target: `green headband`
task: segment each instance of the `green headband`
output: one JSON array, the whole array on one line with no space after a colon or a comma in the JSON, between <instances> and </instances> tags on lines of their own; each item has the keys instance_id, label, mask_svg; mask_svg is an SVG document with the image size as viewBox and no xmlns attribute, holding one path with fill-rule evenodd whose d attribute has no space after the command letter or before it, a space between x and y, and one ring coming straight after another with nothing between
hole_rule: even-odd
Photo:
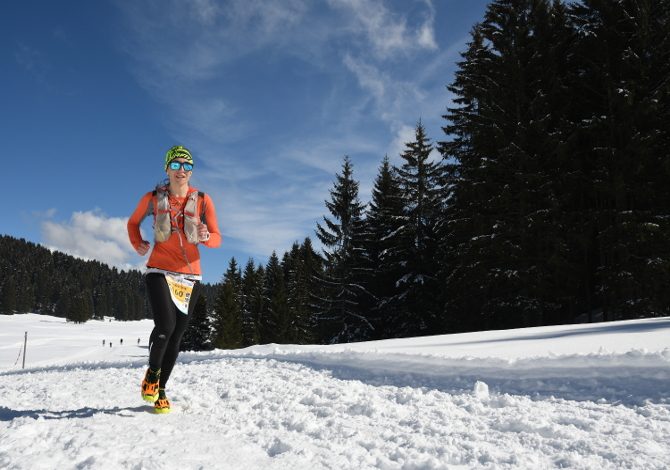
<instances>
[{"instance_id":1,"label":"green headband","mask_svg":"<svg viewBox=\"0 0 670 470\"><path fill-rule=\"evenodd\" d=\"M172 160L178 158L183 158L189 163L193 164L193 158L189 150L182 146L178 145L170 148L167 152L165 156L165 169L166 171L169 164Z\"/></svg>"}]
</instances>

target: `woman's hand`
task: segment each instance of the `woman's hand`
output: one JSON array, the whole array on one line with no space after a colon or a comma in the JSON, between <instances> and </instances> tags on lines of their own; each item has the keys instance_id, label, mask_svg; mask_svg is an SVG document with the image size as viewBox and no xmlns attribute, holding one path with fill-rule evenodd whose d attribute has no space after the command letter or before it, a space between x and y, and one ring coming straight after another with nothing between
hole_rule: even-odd
<instances>
[{"instance_id":1,"label":"woman's hand","mask_svg":"<svg viewBox=\"0 0 670 470\"><path fill-rule=\"evenodd\" d=\"M200 242L204 242L209 240L210 236L207 225L201 222L200 222L197 227L198 235L198 239Z\"/></svg>"},{"instance_id":2,"label":"woman's hand","mask_svg":"<svg viewBox=\"0 0 670 470\"><path fill-rule=\"evenodd\" d=\"M150 247L150 243L146 241L142 240L142 241L138 247L136 248L136 252L141 256L143 256L148 252Z\"/></svg>"}]
</instances>

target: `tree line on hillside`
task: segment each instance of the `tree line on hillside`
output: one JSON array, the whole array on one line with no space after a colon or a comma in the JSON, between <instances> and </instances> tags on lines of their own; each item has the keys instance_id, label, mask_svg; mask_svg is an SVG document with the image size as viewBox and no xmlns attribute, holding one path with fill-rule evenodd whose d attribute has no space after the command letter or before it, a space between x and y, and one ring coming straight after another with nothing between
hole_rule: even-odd
<instances>
[{"instance_id":1,"label":"tree line on hillside","mask_svg":"<svg viewBox=\"0 0 670 470\"><path fill-rule=\"evenodd\" d=\"M121 271L96 261L85 261L57 251L51 251L43 246L2 234L0 243L0 314L24 313L29 312L59 316L75 322L84 322L91 318L114 317L120 320L134 320L147 318L149 310L145 299L144 284L141 273L135 270Z\"/></svg>"},{"instance_id":2,"label":"tree line on hillside","mask_svg":"<svg viewBox=\"0 0 670 470\"><path fill-rule=\"evenodd\" d=\"M123 321L151 318L151 311L146 296L143 275L139 270L120 270L97 261L83 260L58 251L52 251L38 244L6 235L0 235L0 314L33 313L58 316L74 322L84 322L90 319L110 317ZM216 287L203 282L203 301L216 295Z\"/></svg>"},{"instance_id":3,"label":"tree line on hillside","mask_svg":"<svg viewBox=\"0 0 670 470\"><path fill-rule=\"evenodd\" d=\"M269 342L326 343L574 322L579 315L610 320L670 315L670 115L670 3L666 0L586 0L569 4L556 0L496 0L489 5L482 22L474 26L452 83L447 87L455 99L444 115L444 135L433 142L419 121L396 166L387 158L382 159L369 203L360 201L352 161L346 156L325 204L328 213L315 229L324 250L317 254L308 237L280 257L274 252L265 266L249 260L243 269L233 258L219 285L207 287L207 295L201 298L185 338L185 347L237 347ZM95 287L113 283L109 278L99 279L85 268L57 267L39 258L32 266L4 265L0 288L4 303L10 279L43 311L56 310L57 296L70 286L80 286L97 309L103 298L129 303L120 316L145 315L144 287L139 274L121 274L128 282L105 294ZM50 296L31 294L23 286L54 283ZM38 281L40 266L46 266L44 280Z\"/></svg>"},{"instance_id":4,"label":"tree line on hillside","mask_svg":"<svg viewBox=\"0 0 670 470\"><path fill-rule=\"evenodd\" d=\"M396 167L386 158L381 162L370 203L361 203L351 161L346 157L325 205L330 213L315 229L324 247L323 257L313 252L309 238L279 259L275 253L266 267L255 267L251 260L243 272L234 259L226 272L214 305L212 342L219 347L237 347L262 342L336 342L573 322L580 315L608 320L670 315L670 115L670 2L658 0L584 1L567 5L560 1L502 0L491 2L481 23L475 25L450 89L455 104L446 111L443 141L432 142L419 122ZM431 158L434 149L442 158Z\"/></svg>"}]
</instances>

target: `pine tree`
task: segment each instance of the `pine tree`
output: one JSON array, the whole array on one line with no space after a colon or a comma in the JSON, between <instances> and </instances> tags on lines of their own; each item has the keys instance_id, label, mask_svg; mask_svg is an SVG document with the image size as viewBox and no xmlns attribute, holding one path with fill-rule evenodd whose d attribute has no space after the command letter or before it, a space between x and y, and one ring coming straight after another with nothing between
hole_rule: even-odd
<instances>
[{"instance_id":1,"label":"pine tree","mask_svg":"<svg viewBox=\"0 0 670 470\"><path fill-rule=\"evenodd\" d=\"M593 186L589 215L593 234L589 240L595 266L595 293L607 319L667 314L670 310L670 296L666 287L670 279L670 228L666 210L670 202L668 151L669 134L667 122L669 104L670 5L664 0L625 0L614 2L599 0L586 0L570 7L570 17L578 34L575 64L580 73L576 76L573 85L580 102L574 113L578 134L589 143L575 149L577 156L589 170L588 176Z\"/></svg>"},{"instance_id":2,"label":"pine tree","mask_svg":"<svg viewBox=\"0 0 670 470\"><path fill-rule=\"evenodd\" d=\"M104 285L102 286L97 286L93 293L95 310L96 314L96 318L102 319L106 316L111 316L109 289L109 285Z\"/></svg>"},{"instance_id":3,"label":"pine tree","mask_svg":"<svg viewBox=\"0 0 670 470\"><path fill-rule=\"evenodd\" d=\"M563 210L565 185L562 181L569 129L566 123L566 65L570 41L564 11L558 1L551 8L547 2L528 0L498 0L489 5L484 22L473 29L471 42L450 89L458 97L446 116L450 123L444 130L453 139L440 145L440 150L450 163L446 165L448 177L443 196L448 202L446 224L442 227L444 260L441 278L445 289L446 316L452 329L502 328L535 324L559 317L573 293L569 263L570 251L564 231L565 222Z\"/></svg>"},{"instance_id":4,"label":"pine tree","mask_svg":"<svg viewBox=\"0 0 670 470\"><path fill-rule=\"evenodd\" d=\"M34 285L31 276L25 271L20 278L18 284L21 288L21 295L16 297L16 310L23 312L35 312L34 308L36 303Z\"/></svg>"},{"instance_id":5,"label":"pine tree","mask_svg":"<svg viewBox=\"0 0 670 470\"><path fill-rule=\"evenodd\" d=\"M0 308L0 313L8 315L15 313L16 309L16 283L13 277L9 276L4 279L1 292L0 293L1 297Z\"/></svg>"},{"instance_id":6,"label":"pine tree","mask_svg":"<svg viewBox=\"0 0 670 470\"><path fill-rule=\"evenodd\" d=\"M200 295L192 312L191 317L180 346L180 350L185 351L207 351L213 349L211 341L211 328L207 305L207 301L205 295Z\"/></svg>"},{"instance_id":7,"label":"pine tree","mask_svg":"<svg viewBox=\"0 0 670 470\"><path fill-rule=\"evenodd\" d=\"M47 259L36 274L35 283L36 299L35 312L47 312L53 314L53 310L54 306L51 300L53 293L52 291L53 285L49 277L49 272L53 271L53 266L49 263L50 258Z\"/></svg>"},{"instance_id":8,"label":"pine tree","mask_svg":"<svg viewBox=\"0 0 670 470\"><path fill-rule=\"evenodd\" d=\"M56 303L54 312L55 316L62 318L66 318L72 308L72 303L70 295L67 295L71 294L70 290L65 292L62 292L58 299Z\"/></svg>"},{"instance_id":9,"label":"pine tree","mask_svg":"<svg viewBox=\"0 0 670 470\"><path fill-rule=\"evenodd\" d=\"M402 268L401 277L395 282L400 292L388 302L392 309L401 316L397 319L400 334L404 336L442 332L443 328L440 308L435 302L438 268L435 255L438 249L438 240L437 227L441 213L440 186L442 179L442 169L440 164L431 160L432 145L426 135L424 126L420 122L415 128L415 140L406 144L406 150L400 155L404 161L402 167L397 170L403 204L403 209L398 230L399 256L402 260Z\"/></svg>"},{"instance_id":10,"label":"pine tree","mask_svg":"<svg viewBox=\"0 0 670 470\"><path fill-rule=\"evenodd\" d=\"M90 291L84 290L84 291L75 293L73 295L70 309L66 312L65 317L67 321L78 323L83 323L93 317L93 306L92 295Z\"/></svg>"},{"instance_id":11,"label":"pine tree","mask_svg":"<svg viewBox=\"0 0 670 470\"><path fill-rule=\"evenodd\" d=\"M288 343L289 317L287 294L283 269L276 252L273 252L265 269L265 279L263 295L264 299L264 308L261 317L261 341L264 343Z\"/></svg>"},{"instance_id":12,"label":"pine tree","mask_svg":"<svg viewBox=\"0 0 670 470\"><path fill-rule=\"evenodd\" d=\"M240 293L241 279L241 275L235 259L233 256L230 261L229 266L220 285L215 307L214 345L219 348L233 349L242 347L242 323Z\"/></svg>"},{"instance_id":13,"label":"pine tree","mask_svg":"<svg viewBox=\"0 0 670 470\"><path fill-rule=\"evenodd\" d=\"M319 306L316 300L322 298L322 284L320 280L323 279L323 259L315 250L310 238L306 236L300 248L300 254L302 262L304 278L304 288L307 294L306 302L307 318L301 318L297 325L299 329L305 333L301 342L310 343L314 342L318 339L317 331Z\"/></svg>"},{"instance_id":14,"label":"pine tree","mask_svg":"<svg viewBox=\"0 0 670 470\"><path fill-rule=\"evenodd\" d=\"M401 310L397 302L400 292L396 284L404 272L400 237L405 218L403 213L404 207L400 184L396 173L387 156L383 160L372 190L372 199L369 205L365 225L365 235L367 259L366 282L374 299L371 309L371 321L375 327L375 339L393 337L400 333L402 319Z\"/></svg>"},{"instance_id":15,"label":"pine tree","mask_svg":"<svg viewBox=\"0 0 670 470\"><path fill-rule=\"evenodd\" d=\"M324 202L333 219L324 217L324 227L318 222L316 232L317 236L324 246L325 266L322 282L322 297L318 300L319 334L325 342L345 342L366 339L373 335L373 326L367 318L368 312L362 310L362 305L366 304L370 295L363 283L362 270L364 266L364 227L362 218L364 206L358 199L359 183L353 179L353 168L349 157L345 157L341 174L336 175L334 186L330 192L331 200Z\"/></svg>"},{"instance_id":16,"label":"pine tree","mask_svg":"<svg viewBox=\"0 0 670 470\"><path fill-rule=\"evenodd\" d=\"M260 343L259 321L260 315L260 309L257 305L258 293L261 289L259 276L253 260L249 259L242 275L241 293L242 332L243 339L242 343L244 347Z\"/></svg>"},{"instance_id":17,"label":"pine tree","mask_svg":"<svg viewBox=\"0 0 670 470\"><path fill-rule=\"evenodd\" d=\"M296 242L289 253L285 256L283 265L286 284L288 307L288 313L290 322L288 330L288 341L297 344L307 344L314 341L314 334L313 321L314 311L310 292L315 285L314 281L315 271L315 262L318 256L314 251L311 245L311 241L307 238L302 246Z\"/></svg>"},{"instance_id":18,"label":"pine tree","mask_svg":"<svg viewBox=\"0 0 670 470\"><path fill-rule=\"evenodd\" d=\"M250 304L250 311L256 326L257 339L254 344L262 344L266 343L265 338L265 328L264 326L267 300L265 296L266 292L265 288L267 276L265 268L263 265L259 265L256 269L255 274L255 281L251 295Z\"/></svg>"}]
</instances>

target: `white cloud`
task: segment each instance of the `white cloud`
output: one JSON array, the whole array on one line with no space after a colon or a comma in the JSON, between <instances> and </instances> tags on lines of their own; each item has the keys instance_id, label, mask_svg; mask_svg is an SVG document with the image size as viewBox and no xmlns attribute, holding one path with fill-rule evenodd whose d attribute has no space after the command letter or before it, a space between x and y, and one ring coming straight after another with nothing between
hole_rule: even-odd
<instances>
[{"instance_id":1,"label":"white cloud","mask_svg":"<svg viewBox=\"0 0 670 470\"><path fill-rule=\"evenodd\" d=\"M343 60L344 64L356 77L361 87L369 92L379 102L383 101L385 97L387 87L390 81L388 76L384 77L376 67L368 63L354 59L350 54L346 54Z\"/></svg>"},{"instance_id":2,"label":"white cloud","mask_svg":"<svg viewBox=\"0 0 670 470\"><path fill-rule=\"evenodd\" d=\"M73 213L69 221L60 221L46 220L41 223L43 244L50 248L87 260L96 260L123 269L138 268L134 250L129 242L126 227L127 219L115 217L108 217L97 210L92 211L80 212Z\"/></svg>"},{"instance_id":3,"label":"white cloud","mask_svg":"<svg viewBox=\"0 0 670 470\"><path fill-rule=\"evenodd\" d=\"M227 185L223 191L215 187L207 193L212 197L217 210L218 219L224 238L224 243L229 247L234 246L256 257L266 258L275 250L279 253L290 248L294 241L301 241L306 236L313 236L314 221L323 213L323 201L319 194L322 189L327 195L327 188L318 188L318 183L308 182L304 185L287 185L283 181L281 185L259 187L252 185Z\"/></svg>"},{"instance_id":4,"label":"white cloud","mask_svg":"<svg viewBox=\"0 0 670 470\"><path fill-rule=\"evenodd\" d=\"M251 213L247 212L234 214L231 218L232 235L245 251L260 257L267 257L274 251L281 253L289 249L295 240L301 242L307 235L295 221L295 214L284 214L290 217L282 219L276 217L271 217L265 212Z\"/></svg>"},{"instance_id":5,"label":"white cloud","mask_svg":"<svg viewBox=\"0 0 670 470\"><path fill-rule=\"evenodd\" d=\"M224 12L231 25L239 32L254 29L257 40L264 40L275 35L279 31L286 31L301 21L308 9L309 2L302 0L283 0L279 2L268 2L264 0L236 0L229 3Z\"/></svg>"},{"instance_id":6,"label":"white cloud","mask_svg":"<svg viewBox=\"0 0 670 470\"><path fill-rule=\"evenodd\" d=\"M392 131L402 126L406 118L417 119L421 117L421 109L418 105L423 105L426 101L426 94L422 89L420 83L396 79L391 74L368 62L346 55L343 60L345 65L356 77L362 89L367 91L373 100L375 107L375 115L390 125Z\"/></svg>"},{"instance_id":7,"label":"white cloud","mask_svg":"<svg viewBox=\"0 0 670 470\"><path fill-rule=\"evenodd\" d=\"M415 127L403 124L396 130L395 136L388 149L388 155L392 162L398 163L402 160L398 157L406 150L406 143L410 142L415 140Z\"/></svg>"},{"instance_id":8,"label":"white cloud","mask_svg":"<svg viewBox=\"0 0 670 470\"><path fill-rule=\"evenodd\" d=\"M434 24L435 20L436 12L431 0L424 0L426 7L426 12L425 19L418 31L417 38L420 45L425 48L435 50L439 48L439 47L435 38Z\"/></svg>"},{"instance_id":9,"label":"white cloud","mask_svg":"<svg viewBox=\"0 0 670 470\"><path fill-rule=\"evenodd\" d=\"M432 24L424 23L420 28L417 35L417 43L427 49L438 49L434 34L434 30Z\"/></svg>"},{"instance_id":10,"label":"white cloud","mask_svg":"<svg viewBox=\"0 0 670 470\"><path fill-rule=\"evenodd\" d=\"M321 177L331 178L341 170L342 160L345 155L353 155L365 153L375 153L380 151L375 142L350 130L345 130L335 133L333 137L325 137L289 145L279 151L279 158L267 164L277 172L282 172L286 161L296 162L303 167L303 172L310 168L322 171ZM300 174L295 171L289 176L300 179Z\"/></svg>"},{"instance_id":11,"label":"white cloud","mask_svg":"<svg viewBox=\"0 0 670 470\"><path fill-rule=\"evenodd\" d=\"M393 54L409 52L418 49L436 49L437 45L434 38L433 26L434 18L434 11L430 2L426 2L429 12L424 22L417 31L413 31L405 16L389 10L381 0L328 0L331 7L348 12L351 16L350 28L355 32L366 37L376 57L384 59L389 57Z\"/></svg>"}]
</instances>

